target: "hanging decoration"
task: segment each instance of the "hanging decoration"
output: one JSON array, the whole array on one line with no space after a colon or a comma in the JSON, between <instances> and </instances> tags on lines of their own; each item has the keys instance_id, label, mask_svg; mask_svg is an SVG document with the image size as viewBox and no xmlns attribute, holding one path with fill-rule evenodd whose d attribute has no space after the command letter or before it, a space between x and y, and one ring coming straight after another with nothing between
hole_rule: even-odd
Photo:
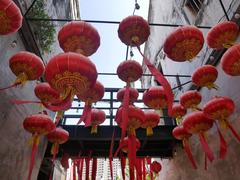
<instances>
[{"instance_id":1,"label":"hanging decoration","mask_svg":"<svg viewBox=\"0 0 240 180\"><path fill-rule=\"evenodd\" d=\"M52 120L48 115L44 114L34 114L25 118L23 125L24 129L32 134L31 142L32 148L31 159L30 163L28 176L28 180L31 180L31 176L35 162L35 157L37 152L37 148L40 140L40 136L43 135L45 135L51 132L55 129L55 126Z\"/></svg>"},{"instance_id":2,"label":"hanging decoration","mask_svg":"<svg viewBox=\"0 0 240 180\"><path fill-rule=\"evenodd\" d=\"M180 104L186 109L192 109L193 111L196 110L201 110L198 107L198 106L201 102L202 97L200 93L198 91L194 90L191 90L187 91L180 96Z\"/></svg>"},{"instance_id":3,"label":"hanging decoration","mask_svg":"<svg viewBox=\"0 0 240 180\"><path fill-rule=\"evenodd\" d=\"M82 94L89 90L90 87L92 87L96 81L97 77L97 71L95 65L86 57L80 54L78 54L69 52L67 53L62 53L52 58L48 63L46 67L45 76L47 82L56 90L61 93L61 98L64 99L68 98L72 99L76 94Z\"/></svg>"},{"instance_id":4,"label":"hanging decoration","mask_svg":"<svg viewBox=\"0 0 240 180\"><path fill-rule=\"evenodd\" d=\"M163 87L167 97L168 101L168 112L170 116L171 114L171 110L174 98L171 87L167 80L166 79L156 68L145 55L141 52L140 45L144 43L148 38L150 34L150 28L147 21L143 19L143 18L139 16L134 15L126 18L121 21L119 25L118 31L118 35L121 41L128 46L136 46L139 52L143 57L143 61L146 66L147 66L151 73L155 78Z\"/></svg>"},{"instance_id":5,"label":"hanging decoration","mask_svg":"<svg viewBox=\"0 0 240 180\"><path fill-rule=\"evenodd\" d=\"M49 179L52 180L52 172L54 168L56 156L59 150L59 145L64 143L69 140L69 135L68 131L65 130L61 128L56 128L54 131L50 132L47 136L48 141L52 143L51 154L53 155L51 172L50 177Z\"/></svg>"},{"instance_id":6,"label":"hanging decoration","mask_svg":"<svg viewBox=\"0 0 240 180\"><path fill-rule=\"evenodd\" d=\"M11 0L1 0L0 11L0 20L1 24L0 29L0 35L8 35L16 32L20 29L22 25L22 21L23 17L22 18L21 12L17 5Z\"/></svg>"},{"instance_id":7,"label":"hanging decoration","mask_svg":"<svg viewBox=\"0 0 240 180\"><path fill-rule=\"evenodd\" d=\"M234 128L228 121L228 119L234 111L235 107L234 101L228 97L214 97L208 102L204 105L203 110L204 114L209 118L220 121L219 122L221 127L225 129L225 128L229 128L232 133L239 142L240 142L240 136ZM223 147L225 143L220 139L222 144ZM224 158L224 155L222 155L222 158ZM221 139L221 135L219 133L220 137ZM226 146L225 144L225 148L227 148ZM226 152L226 151L227 150L223 151Z\"/></svg>"},{"instance_id":8,"label":"hanging decoration","mask_svg":"<svg viewBox=\"0 0 240 180\"><path fill-rule=\"evenodd\" d=\"M172 60L177 62L192 61L192 59L198 55L202 48L204 43L204 39L203 34L197 27L193 26L181 26L171 33L169 35L165 40L163 49L167 56L169 58Z\"/></svg>"},{"instance_id":9,"label":"hanging decoration","mask_svg":"<svg viewBox=\"0 0 240 180\"><path fill-rule=\"evenodd\" d=\"M160 110L160 111L168 106L167 96L166 96L164 88L161 86L152 86L143 93L143 100L144 104L150 108L154 109L155 110Z\"/></svg>"},{"instance_id":10,"label":"hanging decoration","mask_svg":"<svg viewBox=\"0 0 240 180\"><path fill-rule=\"evenodd\" d=\"M207 87L209 90L213 88L216 89L218 89L218 86L215 84L214 83L216 80L218 76L218 72L216 68L214 66L210 65L203 65L195 70L192 75L192 80L193 84L199 87Z\"/></svg>"},{"instance_id":11,"label":"hanging decoration","mask_svg":"<svg viewBox=\"0 0 240 180\"><path fill-rule=\"evenodd\" d=\"M223 55L221 59L221 64L223 71L227 74L231 76L240 76L240 44L237 44L228 49Z\"/></svg>"},{"instance_id":12,"label":"hanging decoration","mask_svg":"<svg viewBox=\"0 0 240 180\"><path fill-rule=\"evenodd\" d=\"M90 113L91 113L91 120L90 120L92 128L91 129L91 134L96 134L97 132L97 126L101 124L105 121L106 117L105 112L103 110L97 109L92 109Z\"/></svg>"},{"instance_id":13,"label":"hanging decoration","mask_svg":"<svg viewBox=\"0 0 240 180\"><path fill-rule=\"evenodd\" d=\"M189 142L189 138L193 135L189 133L184 129L184 127L182 126L178 126L173 129L172 133L175 138L179 140L182 140L184 151L185 149L186 154L188 157L191 163L193 168L196 169L197 169L197 167L196 163L192 154L191 148Z\"/></svg>"},{"instance_id":14,"label":"hanging decoration","mask_svg":"<svg viewBox=\"0 0 240 180\"><path fill-rule=\"evenodd\" d=\"M60 161L60 162L62 166L65 170L66 171L69 167L69 161L68 163L69 158L69 154L65 153L63 153L62 157Z\"/></svg>"},{"instance_id":15,"label":"hanging decoration","mask_svg":"<svg viewBox=\"0 0 240 180\"><path fill-rule=\"evenodd\" d=\"M160 163L156 161L153 161L150 165L150 169L151 173L154 173L154 177L158 176L158 173L161 171L162 167Z\"/></svg>"},{"instance_id":16,"label":"hanging decoration","mask_svg":"<svg viewBox=\"0 0 240 180\"><path fill-rule=\"evenodd\" d=\"M139 94L137 90L138 89L132 88L130 86L129 91L129 104L133 105L134 102L137 101ZM119 89L119 91L117 93L117 100L121 102L123 102L124 96L124 95L126 92L126 88L121 88L123 89Z\"/></svg>"},{"instance_id":17,"label":"hanging decoration","mask_svg":"<svg viewBox=\"0 0 240 180\"><path fill-rule=\"evenodd\" d=\"M121 151L125 153L128 153L129 151L129 146L128 146L130 139L129 141L129 137L125 137L122 142L121 145ZM140 140L139 142L138 138L135 138L136 150L137 151L140 149L141 145Z\"/></svg>"},{"instance_id":18,"label":"hanging decoration","mask_svg":"<svg viewBox=\"0 0 240 180\"><path fill-rule=\"evenodd\" d=\"M85 102L85 104L83 112L81 117L78 123L76 124L80 124L83 121L85 123L85 127L91 126L91 108L93 103L95 103L103 98L104 94L104 87L99 81L95 81L97 82L90 88L92 89L87 90L85 93L77 94L78 99L81 101Z\"/></svg>"},{"instance_id":19,"label":"hanging decoration","mask_svg":"<svg viewBox=\"0 0 240 180\"><path fill-rule=\"evenodd\" d=\"M96 52L100 45L100 37L96 29L90 24L86 22L82 21L73 21L65 24L59 32L58 35L58 39L60 46L63 50L65 52L75 52L81 54L85 56L89 56Z\"/></svg>"},{"instance_id":20,"label":"hanging decoration","mask_svg":"<svg viewBox=\"0 0 240 180\"><path fill-rule=\"evenodd\" d=\"M153 134L153 128L157 126L158 125L160 120L160 116L154 111L146 111L144 112L145 116L145 120L141 126L141 127L146 129L146 135L148 136L152 136Z\"/></svg>"},{"instance_id":21,"label":"hanging decoration","mask_svg":"<svg viewBox=\"0 0 240 180\"><path fill-rule=\"evenodd\" d=\"M177 125L180 125L182 122L183 116L185 116L187 112L187 111L182 105L178 104L174 104L172 110L172 117L176 119Z\"/></svg>"},{"instance_id":22,"label":"hanging decoration","mask_svg":"<svg viewBox=\"0 0 240 180\"><path fill-rule=\"evenodd\" d=\"M214 155L207 142L206 137L206 131L212 128L213 124L214 121L206 116L205 115L202 111L197 111L193 112L184 118L183 123L182 123L185 130L189 133L194 134L198 134L199 136L200 142L207 157L211 162L214 160Z\"/></svg>"},{"instance_id":23,"label":"hanging decoration","mask_svg":"<svg viewBox=\"0 0 240 180\"><path fill-rule=\"evenodd\" d=\"M231 47L234 42L235 42L237 38L239 33L239 29L238 25L234 22L230 21L224 21L226 22L221 22L216 25L213 27L208 31L206 40L209 47L212 48L216 49L227 48Z\"/></svg>"},{"instance_id":24,"label":"hanging decoration","mask_svg":"<svg viewBox=\"0 0 240 180\"><path fill-rule=\"evenodd\" d=\"M35 80L39 79L42 75L44 71L44 65L42 61L39 57L32 53L25 51L21 51L11 57L9 61L9 66L12 72L16 75L16 79L14 83L10 86L3 88L0 89L0 91L3 90L9 89L10 88L15 87L19 85L23 85L28 81Z\"/></svg>"}]
</instances>

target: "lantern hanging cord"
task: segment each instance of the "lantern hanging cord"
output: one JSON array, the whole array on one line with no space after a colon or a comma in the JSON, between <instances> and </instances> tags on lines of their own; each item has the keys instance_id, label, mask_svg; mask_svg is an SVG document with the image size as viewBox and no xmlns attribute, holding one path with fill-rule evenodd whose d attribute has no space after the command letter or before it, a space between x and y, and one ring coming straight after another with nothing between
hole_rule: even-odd
<instances>
[{"instance_id":1,"label":"lantern hanging cord","mask_svg":"<svg viewBox=\"0 0 240 180\"><path fill-rule=\"evenodd\" d=\"M135 11L140 9L140 5L138 4L137 0L135 0L135 4L133 12L133 16L135 13Z\"/></svg>"}]
</instances>

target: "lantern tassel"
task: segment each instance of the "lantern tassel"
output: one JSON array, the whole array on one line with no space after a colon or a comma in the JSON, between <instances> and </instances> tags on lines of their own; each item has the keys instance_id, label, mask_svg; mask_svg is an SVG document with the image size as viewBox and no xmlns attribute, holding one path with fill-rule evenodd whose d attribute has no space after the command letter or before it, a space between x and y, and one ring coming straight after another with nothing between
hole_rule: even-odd
<instances>
[{"instance_id":1,"label":"lantern tassel","mask_svg":"<svg viewBox=\"0 0 240 180\"><path fill-rule=\"evenodd\" d=\"M61 119L64 113L64 111L57 111L56 117L55 120L55 124L56 126L60 123L59 122Z\"/></svg>"},{"instance_id":2,"label":"lantern tassel","mask_svg":"<svg viewBox=\"0 0 240 180\"><path fill-rule=\"evenodd\" d=\"M211 162L214 160L214 155L207 142L205 137L203 133L200 133L199 135L200 141L204 151L206 154L208 158Z\"/></svg>"},{"instance_id":3,"label":"lantern tassel","mask_svg":"<svg viewBox=\"0 0 240 180\"><path fill-rule=\"evenodd\" d=\"M240 137L236 130L235 130L231 124L227 121L225 121L228 127L231 131L232 133L239 142L240 142Z\"/></svg>"},{"instance_id":4,"label":"lantern tassel","mask_svg":"<svg viewBox=\"0 0 240 180\"><path fill-rule=\"evenodd\" d=\"M28 176L28 180L31 180L31 177L33 169L35 162L35 157L36 155L39 142L39 135L33 135L32 140L32 144L33 142L32 146L31 159L30 163Z\"/></svg>"},{"instance_id":5,"label":"lantern tassel","mask_svg":"<svg viewBox=\"0 0 240 180\"><path fill-rule=\"evenodd\" d=\"M91 180L96 180L97 166L97 158L93 158L92 167L92 176Z\"/></svg>"},{"instance_id":6,"label":"lantern tassel","mask_svg":"<svg viewBox=\"0 0 240 180\"><path fill-rule=\"evenodd\" d=\"M91 130L91 134L97 134L97 125L92 125Z\"/></svg>"},{"instance_id":7,"label":"lantern tassel","mask_svg":"<svg viewBox=\"0 0 240 180\"><path fill-rule=\"evenodd\" d=\"M216 123L218 134L219 134L220 142L220 159L224 159L226 155L227 151L227 144L219 128L217 124Z\"/></svg>"},{"instance_id":8,"label":"lantern tassel","mask_svg":"<svg viewBox=\"0 0 240 180\"><path fill-rule=\"evenodd\" d=\"M186 139L183 139L183 146L186 153L194 169L197 169L197 166L192 154L192 153L189 143L188 139L184 138Z\"/></svg>"},{"instance_id":9,"label":"lantern tassel","mask_svg":"<svg viewBox=\"0 0 240 180\"><path fill-rule=\"evenodd\" d=\"M138 51L139 51L143 58L143 60L146 65L150 71L151 73L155 78L163 87L167 97L168 103L168 113L170 117L172 114L172 109L174 97L171 87L168 81L167 80L156 68L149 60L141 51L139 46L137 46Z\"/></svg>"},{"instance_id":10,"label":"lantern tassel","mask_svg":"<svg viewBox=\"0 0 240 180\"><path fill-rule=\"evenodd\" d=\"M153 135L153 131L152 127L147 127L146 132L147 137L148 136L152 136Z\"/></svg>"}]
</instances>

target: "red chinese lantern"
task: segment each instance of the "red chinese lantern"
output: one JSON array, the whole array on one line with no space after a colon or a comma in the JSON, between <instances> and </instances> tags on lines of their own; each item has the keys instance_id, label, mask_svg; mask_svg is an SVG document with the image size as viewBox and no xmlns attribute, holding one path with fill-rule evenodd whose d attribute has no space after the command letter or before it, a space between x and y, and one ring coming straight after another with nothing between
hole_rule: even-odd
<instances>
[{"instance_id":1,"label":"red chinese lantern","mask_svg":"<svg viewBox=\"0 0 240 180\"><path fill-rule=\"evenodd\" d=\"M187 91L180 96L180 103L185 109L189 109L187 108L194 110L199 109L198 106L201 102L202 96L201 98L201 94L198 91L194 90L189 90L191 91Z\"/></svg>"},{"instance_id":2,"label":"red chinese lantern","mask_svg":"<svg viewBox=\"0 0 240 180\"><path fill-rule=\"evenodd\" d=\"M86 22L82 21L74 21L72 22L66 23L59 32L58 35L58 39L60 46L64 51L65 52L74 52L79 53L85 56L89 56L96 52L100 45L100 37L97 31L93 26Z\"/></svg>"},{"instance_id":3,"label":"red chinese lantern","mask_svg":"<svg viewBox=\"0 0 240 180\"><path fill-rule=\"evenodd\" d=\"M118 35L121 41L125 44L129 46L139 46L145 42L148 38L150 34L150 29L147 21L143 19L143 18L139 16L134 15L132 16L128 16L127 18L123 19L119 25L118 31Z\"/></svg>"},{"instance_id":4,"label":"red chinese lantern","mask_svg":"<svg viewBox=\"0 0 240 180\"><path fill-rule=\"evenodd\" d=\"M237 139L240 143L240 137L236 131L233 127L228 121L228 119L233 112L234 112L235 106L233 100L228 97L215 97L212 99L204 105L203 110L206 116L212 119L217 120L219 121L222 128L229 128L233 134Z\"/></svg>"},{"instance_id":5,"label":"red chinese lantern","mask_svg":"<svg viewBox=\"0 0 240 180\"><path fill-rule=\"evenodd\" d=\"M153 161L150 165L150 170L155 173L157 174L161 171L162 167L160 163L156 161Z\"/></svg>"},{"instance_id":6,"label":"red chinese lantern","mask_svg":"<svg viewBox=\"0 0 240 180\"><path fill-rule=\"evenodd\" d=\"M82 116L78 123L77 124L81 123L82 121L84 122L86 127L90 126L91 124L91 107L93 103L95 103L103 98L104 94L104 87L99 81L95 81L97 82L91 87L91 89L82 94L77 94L78 99L85 102L85 106L83 111Z\"/></svg>"},{"instance_id":7,"label":"red chinese lantern","mask_svg":"<svg viewBox=\"0 0 240 180\"><path fill-rule=\"evenodd\" d=\"M198 134L199 136L200 141L206 156L211 161L213 161L214 157L214 155L207 142L205 137L206 135L206 131L212 128L214 120L210 119L201 111L197 111L193 112L184 118L183 123L182 123L185 130L189 133L194 134Z\"/></svg>"},{"instance_id":8,"label":"red chinese lantern","mask_svg":"<svg viewBox=\"0 0 240 180\"><path fill-rule=\"evenodd\" d=\"M137 99L139 95L138 91L136 90L138 89L132 88L130 86L129 91L129 104L133 104L136 100L137 102ZM123 102L125 91L126 93L126 88L121 88L123 89L119 89L119 91L117 93L117 100Z\"/></svg>"},{"instance_id":9,"label":"red chinese lantern","mask_svg":"<svg viewBox=\"0 0 240 180\"><path fill-rule=\"evenodd\" d=\"M62 98L64 99L70 95L72 99L75 94L81 94L85 92L96 82L97 76L97 71L95 65L86 57L80 54L74 53L68 52L70 53L62 53L52 58L48 63L46 67L45 77L47 82L56 90L62 94Z\"/></svg>"},{"instance_id":10,"label":"red chinese lantern","mask_svg":"<svg viewBox=\"0 0 240 180\"><path fill-rule=\"evenodd\" d=\"M215 88L215 89L219 88L214 83L216 80L218 76L218 72L216 68L214 66L210 65L205 65L198 68L193 72L192 76L192 80L193 84L194 84L199 87L207 87L209 89Z\"/></svg>"},{"instance_id":11,"label":"red chinese lantern","mask_svg":"<svg viewBox=\"0 0 240 180\"><path fill-rule=\"evenodd\" d=\"M229 75L234 76L240 76L240 44L237 44L228 49L223 55L221 59L221 65L224 72Z\"/></svg>"},{"instance_id":12,"label":"red chinese lantern","mask_svg":"<svg viewBox=\"0 0 240 180\"><path fill-rule=\"evenodd\" d=\"M0 89L0 90L4 90L9 88L14 87L18 85L23 85L29 80L36 80L40 78L44 71L44 65L42 61L39 57L32 53L24 51L21 51L14 55L10 58L9 63L10 68L12 71L17 77L13 85L10 86L5 88Z\"/></svg>"},{"instance_id":13,"label":"red chinese lantern","mask_svg":"<svg viewBox=\"0 0 240 180\"><path fill-rule=\"evenodd\" d=\"M144 104L150 108L157 110L160 110L167 107L168 104L167 97L164 90L162 86L154 86L152 87L151 87L143 93L143 100Z\"/></svg>"},{"instance_id":14,"label":"red chinese lantern","mask_svg":"<svg viewBox=\"0 0 240 180\"><path fill-rule=\"evenodd\" d=\"M207 40L206 38L207 43L210 48L219 49L229 47L235 42L238 36L239 31L239 27L238 26L235 22L229 21L224 21L226 22L221 22L216 25L210 29L207 35Z\"/></svg>"},{"instance_id":15,"label":"red chinese lantern","mask_svg":"<svg viewBox=\"0 0 240 180\"><path fill-rule=\"evenodd\" d=\"M52 164L53 163L51 171L55 168L54 167L55 159L59 149L59 145L64 143L69 139L69 135L68 131L65 130L61 128L56 128L56 129L47 135L48 141L52 143L53 143L51 150L51 154L53 155L53 160ZM52 180L52 172L50 175L50 180Z\"/></svg>"},{"instance_id":16,"label":"red chinese lantern","mask_svg":"<svg viewBox=\"0 0 240 180\"><path fill-rule=\"evenodd\" d=\"M141 127L146 129L146 135L148 136L152 136L153 134L153 128L157 126L160 120L160 116L154 111L146 111L144 112L145 116L145 120L141 126Z\"/></svg>"},{"instance_id":17,"label":"red chinese lantern","mask_svg":"<svg viewBox=\"0 0 240 180\"><path fill-rule=\"evenodd\" d=\"M128 134L136 135L135 134L135 129L136 129L140 128L143 123L144 123L145 119L144 113L141 109L136 107L132 105L129 106L128 119L127 126ZM120 107L116 116L117 116L115 121L116 121L118 125L122 128L123 128L123 122L124 124L123 115L123 107Z\"/></svg>"},{"instance_id":18,"label":"red chinese lantern","mask_svg":"<svg viewBox=\"0 0 240 180\"><path fill-rule=\"evenodd\" d=\"M125 137L122 142L121 145L122 143L121 149L124 153L128 153L129 151L128 147L129 139L128 137ZM140 141L136 138L135 137L136 147L137 152L139 150L141 146L141 145Z\"/></svg>"},{"instance_id":19,"label":"red chinese lantern","mask_svg":"<svg viewBox=\"0 0 240 180\"><path fill-rule=\"evenodd\" d=\"M32 134L32 140L31 138L32 147L31 160L29 169L28 180L30 180L35 161L35 157L37 152L37 148L39 143L39 139L41 135L45 135L51 132L55 129L55 125L52 120L48 115L44 114L35 114L27 117L25 119L23 123L23 125L24 129Z\"/></svg>"},{"instance_id":20,"label":"red chinese lantern","mask_svg":"<svg viewBox=\"0 0 240 180\"><path fill-rule=\"evenodd\" d=\"M97 126L101 124L105 121L106 117L105 112L99 109L92 109L91 112L91 124L92 128L91 130L91 134L96 134L97 132Z\"/></svg>"},{"instance_id":21,"label":"red chinese lantern","mask_svg":"<svg viewBox=\"0 0 240 180\"><path fill-rule=\"evenodd\" d=\"M1 0L0 9L0 20L1 24L0 29L0 35L8 35L12 33L14 33L18 31L22 25L22 17L21 12L17 5L11 0Z\"/></svg>"},{"instance_id":22,"label":"red chinese lantern","mask_svg":"<svg viewBox=\"0 0 240 180\"><path fill-rule=\"evenodd\" d=\"M197 166L192 154L192 153L189 143L189 138L193 135L189 133L183 128L185 127L181 126L178 126L173 129L172 133L175 138L179 140L182 140L183 146L186 153L194 169L197 169Z\"/></svg>"},{"instance_id":23,"label":"red chinese lantern","mask_svg":"<svg viewBox=\"0 0 240 180\"><path fill-rule=\"evenodd\" d=\"M176 120L176 121L178 125L180 125L182 121L183 116L185 116L187 112L187 111L182 105L178 104L174 104L172 110L172 117L177 119Z\"/></svg>"},{"instance_id":24,"label":"red chinese lantern","mask_svg":"<svg viewBox=\"0 0 240 180\"><path fill-rule=\"evenodd\" d=\"M179 27L169 35L165 41L164 46L164 52L166 53L167 57L173 60L173 61L182 62L187 60L190 61L195 57L196 57L202 48L204 43L204 38L202 33L197 27L191 26L181 26L183 27Z\"/></svg>"},{"instance_id":25,"label":"red chinese lantern","mask_svg":"<svg viewBox=\"0 0 240 180\"><path fill-rule=\"evenodd\" d=\"M69 168L69 161L68 163L69 158L69 154L65 153L64 153L61 159L61 161L60 161L62 166L65 170Z\"/></svg>"}]
</instances>

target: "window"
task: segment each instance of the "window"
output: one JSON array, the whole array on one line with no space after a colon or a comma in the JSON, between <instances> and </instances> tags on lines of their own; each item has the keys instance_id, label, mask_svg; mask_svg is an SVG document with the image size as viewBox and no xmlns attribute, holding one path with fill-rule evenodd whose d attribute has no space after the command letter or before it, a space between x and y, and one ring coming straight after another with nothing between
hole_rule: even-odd
<instances>
[{"instance_id":1,"label":"window","mask_svg":"<svg viewBox=\"0 0 240 180\"><path fill-rule=\"evenodd\" d=\"M193 15L197 15L201 8L203 4L204 0L186 0L185 2L185 6Z\"/></svg>"}]
</instances>

